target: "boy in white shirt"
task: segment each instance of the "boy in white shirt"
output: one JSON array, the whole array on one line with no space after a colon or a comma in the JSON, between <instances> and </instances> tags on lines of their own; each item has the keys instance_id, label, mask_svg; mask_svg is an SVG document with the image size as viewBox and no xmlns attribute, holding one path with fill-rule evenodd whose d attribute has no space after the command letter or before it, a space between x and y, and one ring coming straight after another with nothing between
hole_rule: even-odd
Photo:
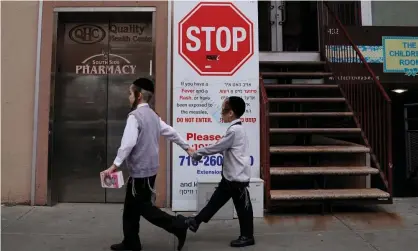
<instances>
[{"instance_id":1,"label":"boy in white shirt","mask_svg":"<svg viewBox=\"0 0 418 251\"><path fill-rule=\"evenodd\" d=\"M240 235L238 239L230 242L231 247L243 247L255 244L253 233L253 211L249 193L247 189L251 177L250 162L250 157L248 154L248 139L240 118L245 113L245 103L243 99L235 96L231 96L224 101L222 107L222 117L224 122L232 124L227 130L225 136L216 143L212 145L197 150L192 156L195 161L199 161L203 156L217 154L223 154L222 179L207 205L201 210L197 216L188 218L186 223L191 231L196 232L202 222L207 223L231 197L237 212L240 225Z\"/></svg>"}]
</instances>

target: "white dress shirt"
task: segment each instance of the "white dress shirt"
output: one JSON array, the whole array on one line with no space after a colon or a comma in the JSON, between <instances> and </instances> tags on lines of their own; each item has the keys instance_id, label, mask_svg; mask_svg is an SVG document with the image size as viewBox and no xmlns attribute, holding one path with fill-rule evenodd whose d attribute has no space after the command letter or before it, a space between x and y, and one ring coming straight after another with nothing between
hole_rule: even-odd
<instances>
[{"instance_id":1,"label":"white dress shirt","mask_svg":"<svg viewBox=\"0 0 418 251\"><path fill-rule=\"evenodd\" d=\"M127 124L126 124L121 142L121 146L118 150L117 155L114 161L114 165L118 167L121 166L124 161L129 155L137 143L138 131L138 123L136 119L133 115L129 115L127 120ZM185 150L189 149L189 144L179 135L175 129L168 125L160 119L160 125L161 129L160 131L161 135L165 137L169 140L175 143L181 147ZM137 106L139 107L144 106L148 106L148 104L144 103Z\"/></svg>"},{"instance_id":2,"label":"white dress shirt","mask_svg":"<svg viewBox=\"0 0 418 251\"><path fill-rule=\"evenodd\" d=\"M224 156L223 161L223 166L222 171L225 178L230 181L245 182L249 182L251 177L249 149L249 142L244 128L241 124L239 119L232 121L231 126L227 130L224 136L216 143L197 150L193 155L193 159L198 160L203 156L218 154L222 154Z\"/></svg>"}]
</instances>

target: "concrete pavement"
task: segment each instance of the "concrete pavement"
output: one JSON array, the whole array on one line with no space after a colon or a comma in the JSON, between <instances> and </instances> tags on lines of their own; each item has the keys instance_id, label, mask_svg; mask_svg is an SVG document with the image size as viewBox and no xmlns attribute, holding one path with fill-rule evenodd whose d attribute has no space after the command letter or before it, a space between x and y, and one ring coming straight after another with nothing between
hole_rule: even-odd
<instances>
[{"instance_id":1,"label":"concrete pavement","mask_svg":"<svg viewBox=\"0 0 418 251\"><path fill-rule=\"evenodd\" d=\"M263 219L255 219L255 229L256 245L243 250L284 251L322 251L326 250L339 251L404 251L415 250L418 245L418 198L395 200L394 205L380 206L385 210L378 212L337 213L325 216L315 215L296 216L286 215L268 216ZM119 242L122 236L121 215L123 206L114 204L60 204L54 207L2 206L1 210L2 220L2 229L1 251L34 251L65 250L90 251L109 250L110 244ZM213 221L208 224L203 224L196 234L190 232L183 251L215 251L237 250L229 247L229 241L237 237L239 230L237 219L229 221ZM173 236L141 219L141 238L145 251L167 251L176 250L176 241Z\"/></svg>"}]
</instances>

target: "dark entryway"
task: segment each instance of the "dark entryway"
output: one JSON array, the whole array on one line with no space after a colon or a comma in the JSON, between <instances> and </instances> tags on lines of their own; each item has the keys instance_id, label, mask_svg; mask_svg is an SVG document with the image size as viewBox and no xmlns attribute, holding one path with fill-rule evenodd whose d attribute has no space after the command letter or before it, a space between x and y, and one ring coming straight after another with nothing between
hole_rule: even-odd
<instances>
[{"instance_id":1,"label":"dark entryway","mask_svg":"<svg viewBox=\"0 0 418 251\"><path fill-rule=\"evenodd\" d=\"M308 1L258 1L259 11L259 44L260 51L318 51L318 30L317 7L316 2Z\"/></svg>"},{"instance_id":2,"label":"dark entryway","mask_svg":"<svg viewBox=\"0 0 418 251\"><path fill-rule=\"evenodd\" d=\"M111 165L116 155L119 146L127 116L130 108L128 98L130 84L138 77L153 77L154 39L153 12L138 12L108 13L87 12L79 13L66 12L58 14L56 49L55 74L52 91L50 134L50 169L52 201L61 202L122 202L124 198L124 191L117 189L103 189L100 184L99 173Z\"/></svg>"},{"instance_id":3,"label":"dark entryway","mask_svg":"<svg viewBox=\"0 0 418 251\"><path fill-rule=\"evenodd\" d=\"M392 130L394 173L393 172L394 190L394 197L414 197L418 196L418 88L411 85L406 87L404 86L407 91L403 93L394 93L392 88L387 90L389 91L392 101Z\"/></svg>"},{"instance_id":4,"label":"dark entryway","mask_svg":"<svg viewBox=\"0 0 418 251\"><path fill-rule=\"evenodd\" d=\"M282 0L278 1L258 1L259 15L258 14L259 23L259 51L309 52L314 52L319 51L319 40L318 5L318 1L287 1ZM330 8L336 13L343 25L361 25L361 20L360 15L361 11L359 1L327 1Z\"/></svg>"}]
</instances>

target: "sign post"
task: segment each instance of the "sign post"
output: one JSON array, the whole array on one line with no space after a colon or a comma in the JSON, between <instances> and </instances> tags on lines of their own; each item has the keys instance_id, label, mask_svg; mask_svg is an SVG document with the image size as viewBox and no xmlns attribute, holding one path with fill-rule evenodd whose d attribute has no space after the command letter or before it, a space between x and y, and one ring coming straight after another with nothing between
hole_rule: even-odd
<instances>
[{"instance_id":1,"label":"sign post","mask_svg":"<svg viewBox=\"0 0 418 251\"><path fill-rule=\"evenodd\" d=\"M173 127L196 149L212 144L221 138L229 125L222 122L220 113L223 100L229 96L240 96L246 101L246 111L242 118L249 140L252 170L252 177L260 178L259 105L259 83L258 38L258 18L257 1L211 2L185 1L174 1L173 53ZM172 211L196 211L197 187L197 180L220 180L223 157L219 155L204 157L200 163L193 162L189 156L179 147L173 144L172 165L173 174L172 185Z\"/></svg>"}]
</instances>

